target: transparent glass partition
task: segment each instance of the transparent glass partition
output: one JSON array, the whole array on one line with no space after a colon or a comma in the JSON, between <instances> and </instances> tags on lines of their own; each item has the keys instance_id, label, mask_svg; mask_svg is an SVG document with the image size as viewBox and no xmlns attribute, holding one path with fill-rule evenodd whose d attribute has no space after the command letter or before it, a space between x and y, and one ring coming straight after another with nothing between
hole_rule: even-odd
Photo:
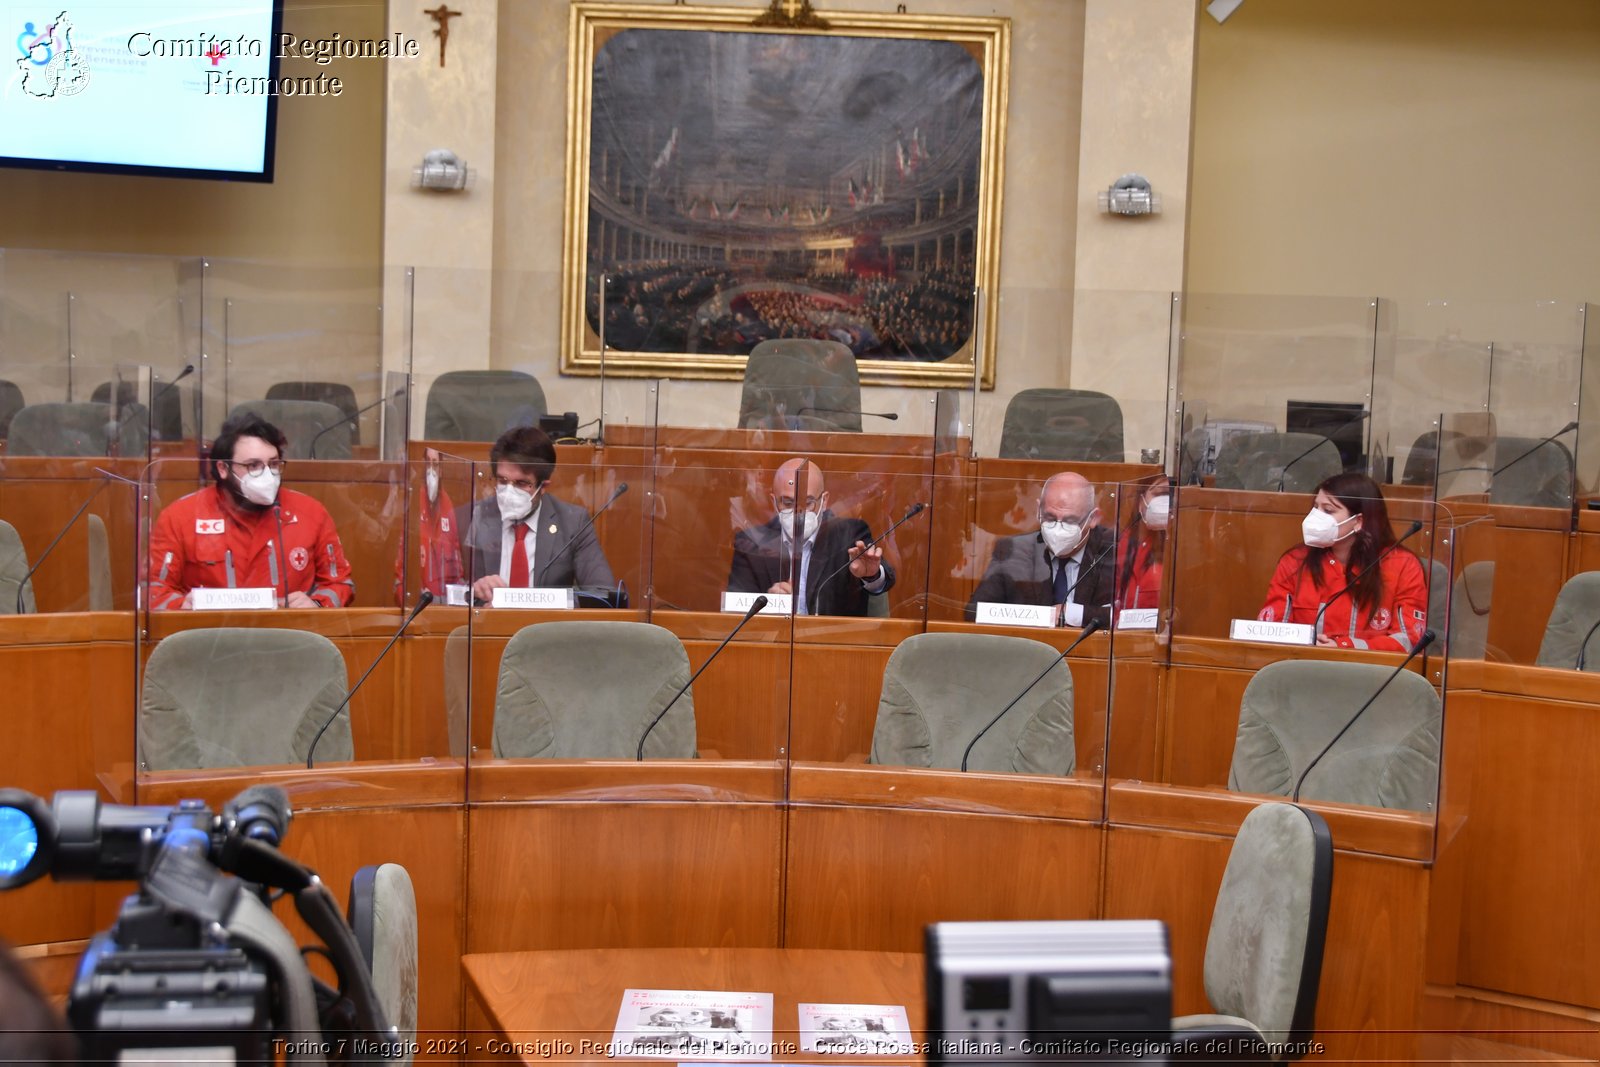
<instances>
[{"instance_id":1,"label":"transparent glass partition","mask_svg":"<svg viewBox=\"0 0 1600 1067\"><path fill-rule=\"evenodd\" d=\"M1447 443L1490 410L1493 346L1487 337L1466 329L1460 301L1439 300L1416 304L1383 301L1388 332L1383 340L1391 354L1391 375L1385 386L1387 415L1374 428L1386 441L1386 452L1392 461L1378 480L1431 490L1440 474L1434 463L1442 446L1448 457L1451 450Z\"/></svg>"},{"instance_id":2,"label":"transparent glass partition","mask_svg":"<svg viewBox=\"0 0 1600 1067\"><path fill-rule=\"evenodd\" d=\"M6 457L0 464L0 539L6 542L0 553L6 558L0 576L0 614L133 610L138 542L139 476L145 464L142 456L115 458Z\"/></svg>"},{"instance_id":3,"label":"transparent glass partition","mask_svg":"<svg viewBox=\"0 0 1600 1067\"><path fill-rule=\"evenodd\" d=\"M1583 306L1583 333L1580 363L1580 426L1576 450L1577 463L1576 488L1582 499L1580 509L1587 508L1589 499L1600 493L1600 305L1590 303Z\"/></svg>"}]
</instances>

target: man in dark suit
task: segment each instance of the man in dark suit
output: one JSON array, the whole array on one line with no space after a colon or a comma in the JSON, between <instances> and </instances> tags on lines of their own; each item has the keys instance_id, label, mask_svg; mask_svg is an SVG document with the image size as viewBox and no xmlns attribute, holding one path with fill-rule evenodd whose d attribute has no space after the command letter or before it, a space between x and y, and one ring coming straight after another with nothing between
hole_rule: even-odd
<instances>
[{"instance_id":1,"label":"man in dark suit","mask_svg":"<svg viewBox=\"0 0 1600 1067\"><path fill-rule=\"evenodd\" d=\"M867 616L869 597L885 595L896 579L892 566L882 559L881 546L865 547L873 539L868 524L859 519L835 516L827 509L828 499L821 469L803 459L793 459L781 464L774 476L772 498L775 518L762 525L736 532L728 591L795 595L796 614Z\"/></svg>"},{"instance_id":2,"label":"man in dark suit","mask_svg":"<svg viewBox=\"0 0 1600 1067\"><path fill-rule=\"evenodd\" d=\"M495 587L613 587L617 584L584 508L558 500L547 492L556 464L555 448L549 437L535 426L520 426L506 431L494 444L489 457L496 476L496 495L458 510L458 528L467 531L461 544L474 600L489 602Z\"/></svg>"},{"instance_id":3,"label":"man in dark suit","mask_svg":"<svg viewBox=\"0 0 1600 1067\"><path fill-rule=\"evenodd\" d=\"M978 602L1061 606L1060 625L1081 626L1094 617L1108 624L1114 593L1114 535L1099 525L1101 519L1092 485L1079 474L1064 472L1047 479L1039 499L1040 530L997 540L987 571L967 606L966 619L974 620Z\"/></svg>"}]
</instances>

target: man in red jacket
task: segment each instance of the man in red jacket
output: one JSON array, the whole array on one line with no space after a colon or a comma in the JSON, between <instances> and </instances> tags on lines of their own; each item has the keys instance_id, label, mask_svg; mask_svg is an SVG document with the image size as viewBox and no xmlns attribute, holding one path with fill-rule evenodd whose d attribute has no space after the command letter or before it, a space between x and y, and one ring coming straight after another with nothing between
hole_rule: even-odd
<instances>
[{"instance_id":1,"label":"man in red jacket","mask_svg":"<svg viewBox=\"0 0 1600 1067\"><path fill-rule=\"evenodd\" d=\"M464 583L462 553L453 500L441 487L443 454L429 447L425 451L424 494L418 501L417 544L419 567L414 584L428 590L443 603L446 598L446 585ZM397 554L395 573L395 598L398 605L404 608L406 600L405 552L403 547Z\"/></svg>"},{"instance_id":2,"label":"man in red jacket","mask_svg":"<svg viewBox=\"0 0 1600 1067\"><path fill-rule=\"evenodd\" d=\"M290 608L344 607L353 602L354 586L342 545L327 510L311 496L279 488L286 439L279 428L251 414L227 421L211 447L214 485L179 499L161 512L152 531L148 572L150 605L154 611L192 607L191 591L198 588L274 588L279 604Z\"/></svg>"}]
</instances>

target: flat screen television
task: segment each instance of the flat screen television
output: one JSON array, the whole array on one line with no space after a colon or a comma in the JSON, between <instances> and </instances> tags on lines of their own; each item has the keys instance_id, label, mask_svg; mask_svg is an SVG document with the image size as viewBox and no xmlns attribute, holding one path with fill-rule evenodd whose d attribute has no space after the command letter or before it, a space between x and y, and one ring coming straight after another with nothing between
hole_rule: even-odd
<instances>
[{"instance_id":1,"label":"flat screen television","mask_svg":"<svg viewBox=\"0 0 1600 1067\"><path fill-rule=\"evenodd\" d=\"M267 182L272 181L282 6L277 0L0 0L0 48L9 49L0 70L0 165L73 171L117 172Z\"/></svg>"}]
</instances>

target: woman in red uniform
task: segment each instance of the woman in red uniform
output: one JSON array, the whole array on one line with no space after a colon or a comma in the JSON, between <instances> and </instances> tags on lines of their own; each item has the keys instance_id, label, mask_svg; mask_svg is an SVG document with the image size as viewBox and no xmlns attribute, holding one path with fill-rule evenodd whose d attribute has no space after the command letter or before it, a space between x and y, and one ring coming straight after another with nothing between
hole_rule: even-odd
<instances>
[{"instance_id":1,"label":"woman in red uniform","mask_svg":"<svg viewBox=\"0 0 1600 1067\"><path fill-rule=\"evenodd\" d=\"M1396 541L1378 485L1364 474L1349 472L1330 477L1318 488L1312 509L1302 524L1304 543L1285 552L1278 562L1260 619L1315 624L1317 645L1410 652L1423 632L1427 607L1425 572L1418 557L1402 546L1385 553Z\"/></svg>"},{"instance_id":2,"label":"woman in red uniform","mask_svg":"<svg viewBox=\"0 0 1600 1067\"><path fill-rule=\"evenodd\" d=\"M1158 606L1163 570L1167 526L1169 522L1172 488L1171 480L1164 474L1154 477L1141 492L1138 514L1129 522L1119 553L1117 571L1117 608L1154 608Z\"/></svg>"}]
</instances>

